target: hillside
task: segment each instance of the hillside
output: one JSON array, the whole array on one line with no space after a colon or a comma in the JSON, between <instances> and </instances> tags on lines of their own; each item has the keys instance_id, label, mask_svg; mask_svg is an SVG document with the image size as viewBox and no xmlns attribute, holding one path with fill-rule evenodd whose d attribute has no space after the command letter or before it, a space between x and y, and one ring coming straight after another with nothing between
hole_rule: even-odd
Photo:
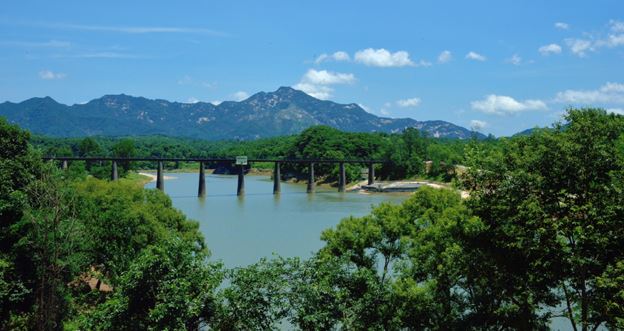
<instances>
[{"instance_id":1,"label":"hillside","mask_svg":"<svg viewBox=\"0 0 624 331\"><path fill-rule=\"evenodd\" d=\"M282 87L274 92L260 92L240 102L227 101L217 105L203 102L191 103L171 102L159 99L155 100L125 95L107 95L84 104L64 105L49 97L29 99L19 103L5 102L0 105L0 115L34 133L60 137L73 137L99 135L108 136L147 135L163 135L213 140L228 139L248 140L274 136L296 134L313 125L326 125L348 132L399 132L409 127L414 127L434 137L468 139L474 134L470 130L444 121L419 121L409 118L395 119L379 117L369 113L356 104L343 104L317 99L301 91L286 87Z\"/></svg>"}]
</instances>

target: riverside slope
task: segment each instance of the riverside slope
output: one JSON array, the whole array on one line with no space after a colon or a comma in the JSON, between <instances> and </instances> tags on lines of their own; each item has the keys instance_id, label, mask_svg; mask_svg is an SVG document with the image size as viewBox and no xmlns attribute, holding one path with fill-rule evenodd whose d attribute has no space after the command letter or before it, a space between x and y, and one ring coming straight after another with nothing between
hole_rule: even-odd
<instances>
[{"instance_id":1,"label":"riverside slope","mask_svg":"<svg viewBox=\"0 0 624 331\"><path fill-rule=\"evenodd\" d=\"M203 102L191 103L171 102L159 99L155 100L125 95L107 95L84 104L67 105L61 104L49 97L29 99L19 103L5 102L0 105L0 115L34 133L59 137L151 135L162 135L213 140L235 139L246 140L275 136L296 134L311 126L326 125L348 132L399 132L409 127L414 127L435 137L469 139L474 133L467 129L444 121L419 121L409 118L395 119L379 117L369 113L356 104L343 104L317 99L301 91L286 87L281 87L274 92L260 92L240 102L227 101L217 105Z\"/></svg>"}]
</instances>

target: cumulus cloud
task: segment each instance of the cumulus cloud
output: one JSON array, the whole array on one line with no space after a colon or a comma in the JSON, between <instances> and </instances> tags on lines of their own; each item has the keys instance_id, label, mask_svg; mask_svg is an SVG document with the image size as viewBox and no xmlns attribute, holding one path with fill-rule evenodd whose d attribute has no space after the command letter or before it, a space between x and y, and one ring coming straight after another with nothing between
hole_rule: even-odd
<instances>
[{"instance_id":1,"label":"cumulus cloud","mask_svg":"<svg viewBox=\"0 0 624 331\"><path fill-rule=\"evenodd\" d=\"M491 114L503 115L517 113L525 111L538 110L544 110L548 108L542 100L533 100L531 99L522 101L518 101L511 97L507 96L501 96L492 94L487 96L483 100L473 101L471 103L471 107L475 110L480 111L484 113Z\"/></svg>"},{"instance_id":2,"label":"cumulus cloud","mask_svg":"<svg viewBox=\"0 0 624 331\"><path fill-rule=\"evenodd\" d=\"M486 61L487 58L484 56L473 51L470 51L470 52L466 54L465 58L470 60L481 61Z\"/></svg>"},{"instance_id":3,"label":"cumulus cloud","mask_svg":"<svg viewBox=\"0 0 624 331\"><path fill-rule=\"evenodd\" d=\"M562 30L568 30L570 26L569 25L569 24L562 22L557 22L554 24L555 28Z\"/></svg>"},{"instance_id":4,"label":"cumulus cloud","mask_svg":"<svg viewBox=\"0 0 624 331\"><path fill-rule=\"evenodd\" d=\"M480 131L487 127L488 123L484 121L478 120L471 120L470 122L470 126L471 130L476 131Z\"/></svg>"},{"instance_id":5,"label":"cumulus cloud","mask_svg":"<svg viewBox=\"0 0 624 331\"><path fill-rule=\"evenodd\" d=\"M349 54L343 51L337 51L332 54L328 54L324 53L318 56L315 61L316 64L319 64L325 61L331 61L329 60L338 61L347 61L351 60Z\"/></svg>"},{"instance_id":6,"label":"cumulus cloud","mask_svg":"<svg viewBox=\"0 0 624 331\"><path fill-rule=\"evenodd\" d=\"M343 84L349 84L355 82L355 75L348 73L335 73L330 71L324 70L317 70L311 69L306 72L303 78L304 81L314 84L322 85Z\"/></svg>"},{"instance_id":7,"label":"cumulus cloud","mask_svg":"<svg viewBox=\"0 0 624 331\"><path fill-rule=\"evenodd\" d=\"M450 51L446 50L445 50L441 52L438 57L438 63L446 63L452 60L452 55Z\"/></svg>"},{"instance_id":8,"label":"cumulus cloud","mask_svg":"<svg viewBox=\"0 0 624 331\"><path fill-rule=\"evenodd\" d=\"M538 50L541 55L547 56L551 54L560 54L562 50L561 46L557 44L553 43L547 45L541 46Z\"/></svg>"},{"instance_id":9,"label":"cumulus cloud","mask_svg":"<svg viewBox=\"0 0 624 331\"><path fill-rule=\"evenodd\" d=\"M39 77L44 80L57 80L66 78L67 74L63 73L54 72L50 70L43 70L39 72Z\"/></svg>"},{"instance_id":10,"label":"cumulus cloud","mask_svg":"<svg viewBox=\"0 0 624 331\"><path fill-rule=\"evenodd\" d=\"M555 102L571 104L584 104L609 103L624 104L624 84L608 82L596 90L568 90L556 93Z\"/></svg>"},{"instance_id":11,"label":"cumulus cloud","mask_svg":"<svg viewBox=\"0 0 624 331\"><path fill-rule=\"evenodd\" d=\"M377 49L369 48L356 52L354 57L355 61L369 66L384 67L393 67L416 66L417 64L412 61L409 56L409 53L405 51L398 51L393 53L383 48ZM425 64L422 62L418 64Z\"/></svg>"},{"instance_id":12,"label":"cumulus cloud","mask_svg":"<svg viewBox=\"0 0 624 331\"><path fill-rule=\"evenodd\" d=\"M195 104L193 103L198 103L200 100L194 97L189 97L186 102L186 103Z\"/></svg>"},{"instance_id":13,"label":"cumulus cloud","mask_svg":"<svg viewBox=\"0 0 624 331\"><path fill-rule=\"evenodd\" d=\"M234 93L230 96L236 101L241 101L246 99L249 97L249 93L245 91L238 91Z\"/></svg>"},{"instance_id":14,"label":"cumulus cloud","mask_svg":"<svg viewBox=\"0 0 624 331\"><path fill-rule=\"evenodd\" d=\"M506 60L506 62L515 65L519 65L522 63L522 59L519 55L515 54L514 55Z\"/></svg>"},{"instance_id":15,"label":"cumulus cloud","mask_svg":"<svg viewBox=\"0 0 624 331\"><path fill-rule=\"evenodd\" d=\"M416 107L421 104L421 99L416 97L412 98L404 99L396 101L396 105L403 108L412 107Z\"/></svg>"},{"instance_id":16,"label":"cumulus cloud","mask_svg":"<svg viewBox=\"0 0 624 331\"><path fill-rule=\"evenodd\" d=\"M318 99L327 99L332 96L333 89L330 85L351 84L355 82L355 75L348 73L338 73L325 70L321 70L309 69L300 80L300 82L293 87L302 91Z\"/></svg>"}]
</instances>

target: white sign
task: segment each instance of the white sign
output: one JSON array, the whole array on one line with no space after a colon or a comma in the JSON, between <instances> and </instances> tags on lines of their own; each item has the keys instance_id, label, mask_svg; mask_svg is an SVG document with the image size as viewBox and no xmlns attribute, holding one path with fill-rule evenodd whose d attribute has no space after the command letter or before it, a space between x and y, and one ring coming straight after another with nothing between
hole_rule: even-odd
<instances>
[{"instance_id":1,"label":"white sign","mask_svg":"<svg viewBox=\"0 0 624 331\"><path fill-rule=\"evenodd\" d=\"M237 156L236 159L236 165L247 165L248 160L247 156Z\"/></svg>"}]
</instances>

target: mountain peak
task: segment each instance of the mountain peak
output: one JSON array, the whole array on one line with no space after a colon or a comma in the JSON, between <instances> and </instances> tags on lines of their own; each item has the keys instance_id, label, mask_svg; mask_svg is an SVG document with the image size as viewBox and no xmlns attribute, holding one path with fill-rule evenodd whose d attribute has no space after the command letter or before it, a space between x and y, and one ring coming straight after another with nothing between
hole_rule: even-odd
<instances>
[{"instance_id":1,"label":"mountain peak","mask_svg":"<svg viewBox=\"0 0 624 331\"><path fill-rule=\"evenodd\" d=\"M278 88L274 93L279 94L283 94L292 93L296 91L298 91L290 87L286 86L282 86Z\"/></svg>"},{"instance_id":2,"label":"mountain peak","mask_svg":"<svg viewBox=\"0 0 624 331\"><path fill-rule=\"evenodd\" d=\"M21 103L24 104L40 104L51 105L55 105L59 104L58 102L49 96L44 96L46 97L34 97L26 100Z\"/></svg>"},{"instance_id":3,"label":"mountain peak","mask_svg":"<svg viewBox=\"0 0 624 331\"><path fill-rule=\"evenodd\" d=\"M378 132L397 133L411 127L427 132L432 136L464 139L472 137L470 130L442 121L419 121L412 119L399 119L381 118L367 112L355 103L344 104L318 99L292 87L283 86L272 92L260 92L240 102L228 101L216 106L201 103L195 106L158 99L151 99L123 94L109 94L84 104L69 106L59 104L51 98L34 98L17 105L0 104L0 116L4 116L35 133L60 136L108 135L112 136L157 134L204 139L253 139L281 135L293 135L313 125L326 125L348 132Z\"/></svg>"}]
</instances>

